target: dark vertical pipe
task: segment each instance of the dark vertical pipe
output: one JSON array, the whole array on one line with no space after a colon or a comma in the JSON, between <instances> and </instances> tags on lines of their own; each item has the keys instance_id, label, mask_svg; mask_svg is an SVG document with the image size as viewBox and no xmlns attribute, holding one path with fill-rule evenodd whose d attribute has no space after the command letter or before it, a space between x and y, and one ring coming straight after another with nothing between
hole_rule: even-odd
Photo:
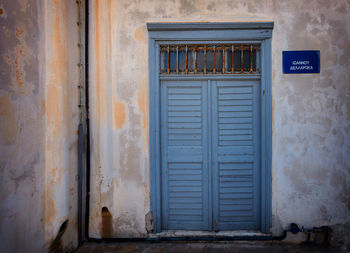
<instances>
[{"instance_id":1,"label":"dark vertical pipe","mask_svg":"<svg viewBox=\"0 0 350 253\"><path fill-rule=\"evenodd\" d=\"M90 196L90 136L89 113L89 0L85 0L85 92L86 124L86 188L85 219L85 238L90 240L89 233L89 218Z\"/></svg>"}]
</instances>

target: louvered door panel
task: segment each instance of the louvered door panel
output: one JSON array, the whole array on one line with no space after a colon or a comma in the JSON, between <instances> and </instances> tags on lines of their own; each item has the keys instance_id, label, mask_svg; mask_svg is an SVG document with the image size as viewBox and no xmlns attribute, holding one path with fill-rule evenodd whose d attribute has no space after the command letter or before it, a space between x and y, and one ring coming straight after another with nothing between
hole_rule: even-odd
<instances>
[{"instance_id":1,"label":"louvered door panel","mask_svg":"<svg viewBox=\"0 0 350 253\"><path fill-rule=\"evenodd\" d=\"M259 82L255 81L218 81L212 83L211 95L212 107L212 143L213 165L213 176L214 230L258 229L259 223L259 198L258 194L259 184L259 128L258 97Z\"/></svg>"},{"instance_id":2,"label":"louvered door panel","mask_svg":"<svg viewBox=\"0 0 350 253\"><path fill-rule=\"evenodd\" d=\"M208 150L207 131L207 89L206 82L196 81L161 81L161 119L162 175L162 229L169 229L192 230L208 230L208 167L207 154Z\"/></svg>"}]
</instances>

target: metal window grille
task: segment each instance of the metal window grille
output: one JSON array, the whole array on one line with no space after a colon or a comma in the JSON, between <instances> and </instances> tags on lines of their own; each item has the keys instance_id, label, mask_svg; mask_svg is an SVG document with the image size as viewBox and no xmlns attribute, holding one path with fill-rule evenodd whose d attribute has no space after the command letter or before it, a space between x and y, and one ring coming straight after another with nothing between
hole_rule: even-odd
<instances>
[{"instance_id":1,"label":"metal window grille","mask_svg":"<svg viewBox=\"0 0 350 253\"><path fill-rule=\"evenodd\" d=\"M260 59L260 44L204 44L200 45L160 45L160 73L163 74L214 74L258 74L260 71L259 57Z\"/></svg>"}]
</instances>

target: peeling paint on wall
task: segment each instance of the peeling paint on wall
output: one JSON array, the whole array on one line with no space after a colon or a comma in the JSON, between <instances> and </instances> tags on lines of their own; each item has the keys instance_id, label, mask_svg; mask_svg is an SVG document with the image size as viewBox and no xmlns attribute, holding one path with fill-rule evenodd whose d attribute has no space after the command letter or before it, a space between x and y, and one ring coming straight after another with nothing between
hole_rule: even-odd
<instances>
[{"instance_id":1,"label":"peeling paint on wall","mask_svg":"<svg viewBox=\"0 0 350 253\"><path fill-rule=\"evenodd\" d=\"M21 252L29 249L36 252L42 252L44 244L44 227L45 223L43 219L43 190L44 146L42 108L41 100L43 95L40 91L42 84L39 80L41 71L39 64L40 57L39 40L41 33L39 22L40 18L39 7L39 2L28 6L24 10L19 1L1 1L0 6L0 94L0 172L1 176L0 189L0 197L1 201L0 210L1 215L0 224L0 234L4 241L0 246L0 252ZM21 237L20 242L17 237Z\"/></svg>"},{"instance_id":2,"label":"peeling paint on wall","mask_svg":"<svg viewBox=\"0 0 350 253\"><path fill-rule=\"evenodd\" d=\"M79 50L77 46L78 40L77 13L77 5L56 0L46 4L45 43L45 61L46 65L45 82L46 87L45 102L46 129L45 134L46 141L45 152L45 164L46 168L45 179L45 241L47 247L54 240L60 225L66 220L70 220L67 229L62 238L62 244L64 248L74 248L77 244L77 199L77 136L76 132L79 120L78 107L78 86L79 70L77 64L79 61Z\"/></svg>"},{"instance_id":3,"label":"peeling paint on wall","mask_svg":"<svg viewBox=\"0 0 350 253\"><path fill-rule=\"evenodd\" d=\"M47 252L50 244L56 237L61 224L69 218L70 222L62 239L62 250L76 247L76 201L76 173L77 155L75 130L78 124L77 103L77 86L78 74L76 66L78 59L76 19L77 21L77 11L75 3L71 6L61 1L42 1L14 0L0 2L0 30L1 34L0 47L0 154L1 180L0 233L5 242L0 247L0 252Z\"/></svg>"}]
</instances>

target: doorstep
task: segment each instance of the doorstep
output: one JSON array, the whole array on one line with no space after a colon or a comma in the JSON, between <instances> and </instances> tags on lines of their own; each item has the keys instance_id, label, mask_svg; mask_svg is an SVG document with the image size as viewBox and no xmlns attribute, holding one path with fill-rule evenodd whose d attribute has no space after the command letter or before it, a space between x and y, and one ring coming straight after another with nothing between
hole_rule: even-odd
<instances>
[{"instance_id":1,"label":"doorstep","mask_svg":"<svg viewBox=\"0 0 350 253\"><path fill-rule=\"evenodd\" d=\"M197 231L175 230L167 230L159 233L153 233L149 234L149 238L153 238L155 239L159 238L190 239L195 239L202 240L210 239L219 239L221 238L227 240L238 240L240 239L244 240L251 239L253 240L259 238L263 239L265 238L267 239L271 238L271 234L267 234L257 231L248 231L244 230L238 231L222 231L218 232L210 231Z\"/></svg>"}]
</instances>

